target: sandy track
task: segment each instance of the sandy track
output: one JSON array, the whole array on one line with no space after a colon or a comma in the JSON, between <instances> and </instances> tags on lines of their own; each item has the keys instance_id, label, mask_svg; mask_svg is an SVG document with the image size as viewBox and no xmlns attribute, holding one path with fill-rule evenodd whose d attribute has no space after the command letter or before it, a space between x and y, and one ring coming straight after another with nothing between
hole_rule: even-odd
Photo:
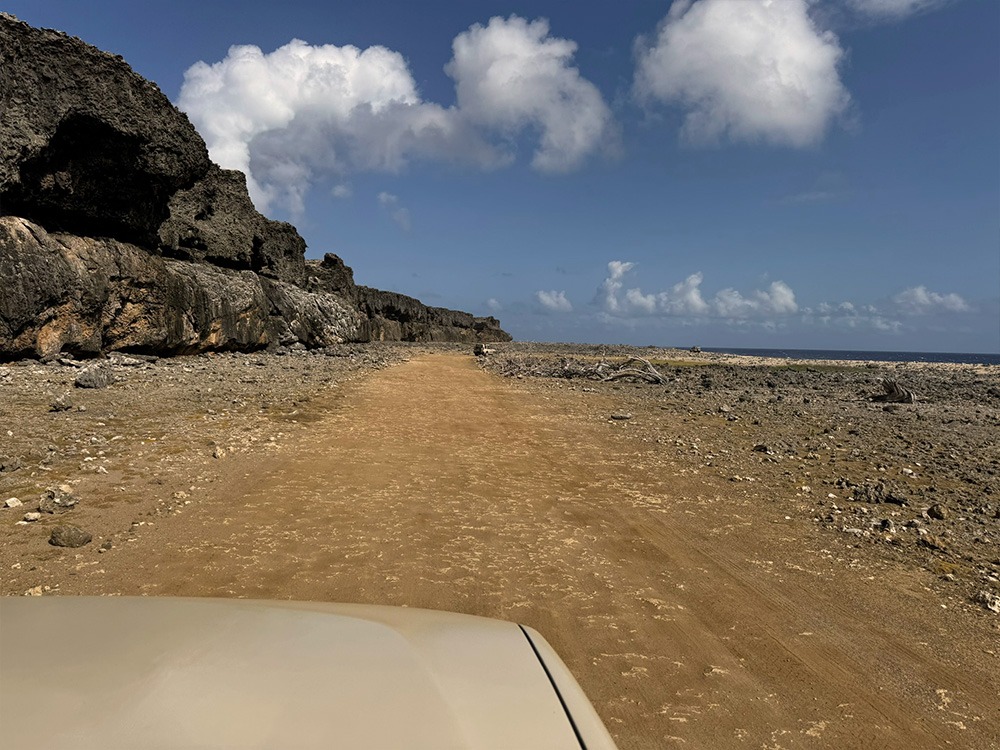
<instances>
[{"instance_id":1,"label":"sandy track","mask_svg":"<svg viewBox=\"0 0 1000 750\"><path fill-rule=\"evenodd\" d=\"M140 529L136 540L100 557L100 574L88 569L65 581L60 592L255 597L371 602L445 609L516 620L537 627L564 657L622 747L996 747L1000 733L996 656L981 656L995 635L984 622L947 619L933 595L903 570L878 575L834 561L813 527L760 513L752 498L732 496L682 472L654 447L630 442L623 427L604 418L614 410L609 395L547 390L486 375L466 356L437 354L377 373L313 403L317 421L278 456L226 458L221 481L188 512Z\"/></svg>"}]
</instances>

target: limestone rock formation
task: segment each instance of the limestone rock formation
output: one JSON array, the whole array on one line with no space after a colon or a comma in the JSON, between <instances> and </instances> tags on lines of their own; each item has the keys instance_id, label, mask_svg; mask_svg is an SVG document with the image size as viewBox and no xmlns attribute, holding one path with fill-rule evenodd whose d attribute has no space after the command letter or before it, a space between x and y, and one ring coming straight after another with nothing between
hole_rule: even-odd
<instances>
[{"instance_id":1,"label":"limestone rock formation","mask_svg":"<svg viewBox=\"0 0 1000 750\"><path fill-rule=\"evenodd\" d=\"M257 212L248 195L245 176L242 172L221 169L213 164L203 177L191 187L175 192L169 202L169 216L159 228L159 248L164 255L187 261L210 263L225 268L249 270L300 285L305 282L305 243L292 225L268 219Z\"/></svg>"},{"instance_id":2,"label":"limestone rock formation","mask_svg":"<svg viewBox=\"0 0 1000 750\"><path fill-rule=\"evenodd\" d=\"M140 77L121 59L58 32L34 28L4 13L0 18L0 184L0 203L3 213L23 216L51 229L86 235L103 235L153 246L161 223L167 218L167 202L174 191L194 184L210 167L206 146L186 116L177 110L155 85Z\"/></svg>"},{"instance_id":3,"label":"limestone rock formation","mask_svg":"<svg viewBox=\"0 0 1000 750\"><path fill-rule=\"evenodd\" d=\"M305 242L292 225L268 219L256 211L247 193L245 175L210 163L203 139L155 85L140 77L121 59L58 32L33 28L8 14L0 15L0 359L70 352L82 356L122 349L169 354L215 349L251 349L296 343L317 348L351 340L477 341L510 340L497 320L424 305L411 297L355 285L351 269L337 255L327 254L322 261L304 260Z\"/></svg>"}]
</instances>

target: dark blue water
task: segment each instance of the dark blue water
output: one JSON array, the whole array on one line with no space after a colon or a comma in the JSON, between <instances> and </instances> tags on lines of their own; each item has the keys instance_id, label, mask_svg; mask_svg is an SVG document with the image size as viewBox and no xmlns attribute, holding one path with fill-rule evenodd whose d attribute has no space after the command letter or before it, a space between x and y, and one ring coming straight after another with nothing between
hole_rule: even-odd
<instances>
[{"instance_id":1,"label":"dark blue water","mask_svg":"<svg viewBox=\"0 0 1000 750\"><path fill-rule=\"evenodd\" d=\"M703 347L703 351L765 357L819 360L846 360L900 362L935 362L1000 365L1000 354L964 353L859 351L840 350L772 349L725 348Z\"/></svg>"}]
</instances>

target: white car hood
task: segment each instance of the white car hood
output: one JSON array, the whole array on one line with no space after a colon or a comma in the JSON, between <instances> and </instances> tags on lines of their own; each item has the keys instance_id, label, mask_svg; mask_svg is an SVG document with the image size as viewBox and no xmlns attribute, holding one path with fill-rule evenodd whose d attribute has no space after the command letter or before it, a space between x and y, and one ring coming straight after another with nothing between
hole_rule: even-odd
<instances>
[{"instance_id":1,"label":"white car hood","mask_svg":"<svg viewBox=\"0 0 1000 750\"><path fill-rule=\"evenodd\" d=\"M513 748L580 749L579 735L524 629L513 623L441 612L389 607L209 599L48 597L0 600L0 742L5 747L62 748L388 748Z\"/></svg>"}]
</instances>

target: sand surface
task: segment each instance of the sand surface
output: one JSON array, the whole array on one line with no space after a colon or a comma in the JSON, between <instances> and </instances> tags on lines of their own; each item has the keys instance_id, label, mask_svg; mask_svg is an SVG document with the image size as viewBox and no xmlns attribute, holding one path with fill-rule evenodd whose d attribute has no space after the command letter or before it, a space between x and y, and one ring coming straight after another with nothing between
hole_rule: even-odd
<instances>
[{"instance_id":1,"label":"sand surface","mask_svg":"<svg viewBox=\"0 0 1000 750\"><path fill-rule=\"evenodd\" d=\"M211 409L209 393L157 417L152 389L132 391L131 417L114 410L114 390L71 394L90 405L85 413L54 414L52 424L74 423L78 441L97 434L90 462L77 453L40 471L29 465L7 476L0 490L24 496L46 483L70 482L80 506L27 525L13 525L18 509L1 511L0 585L4 593L219 596L378 603L451 610L519 621L542 631L577 677L621 747L838 748L997 747L1000 737L998 617L962 597L958 607L940 589L940 573L884 555L817 522L766 481L739 482L670 446L719 423L706 417L683 421L638 386L584 388L546 381L506 379L482 370L467 353L411 351L400 364L372 373L325 379L322 360L294 364L298 390L285 410L245 409L231 398ZM47 529L69 520L93 531L95 541L79 550L49 547ZM630 420L609 419L627 408Z\"/></svg>"}]
</instances>

